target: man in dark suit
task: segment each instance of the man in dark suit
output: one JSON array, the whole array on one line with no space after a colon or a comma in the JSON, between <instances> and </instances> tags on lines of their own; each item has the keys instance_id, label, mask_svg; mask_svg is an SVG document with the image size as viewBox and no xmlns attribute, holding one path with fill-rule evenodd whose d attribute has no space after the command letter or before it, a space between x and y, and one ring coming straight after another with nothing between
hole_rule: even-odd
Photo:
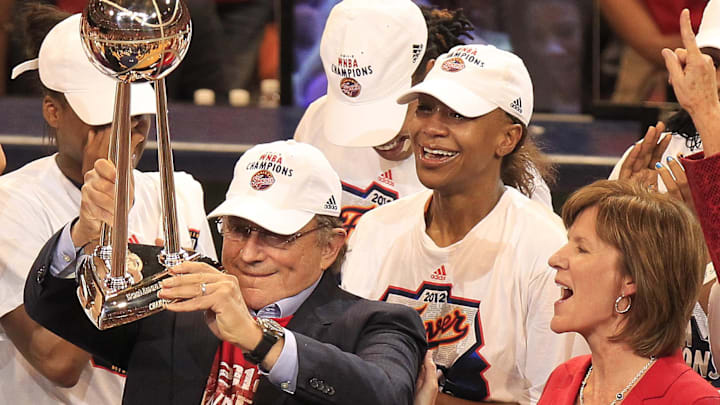
<instances>
[{"instance_id":1,"label":"man in dark suit","mask_svg":"<svg viewBox=\"0 0 720 405\"><path fill-rule=\"evenodd\" d=\"M175 302L167 305L168 311L126 325L100 332L84 316L75 296L76 282L54 276L51 264L59 234L49 241L39 256L26 283L25 306L31 317L52 331L96 355L127 369L128 376L123 400L128 404L199 404L239 403L276 404L335 403L412 404L415 379L425 350L424 328L416 312L401 306L364 300L338 289L333 272L343 262L345 233L339 220L341 183L322 153L311 146L286 140L253 147L239 160L225 201L209 215L221 218L219 229L224 238L222 260L226 273L203 263L187 262L170 270L174 276L164 280L158 296ZM98 235L100 222L112 223L112 188L114 169L109 161L99 161L85 182L81 214L71 231L73 242L90 240Z\"/></svg>"}]
</instances>

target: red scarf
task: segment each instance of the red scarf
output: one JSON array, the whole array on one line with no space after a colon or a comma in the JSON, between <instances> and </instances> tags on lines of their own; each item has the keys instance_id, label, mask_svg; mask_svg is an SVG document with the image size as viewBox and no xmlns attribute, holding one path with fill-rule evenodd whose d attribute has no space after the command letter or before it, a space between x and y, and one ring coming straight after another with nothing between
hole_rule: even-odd
<instances>
[{"instance_id":1,"label":"red scarf","mask_svg":"<svg viewBox=\"0 0 720 405\"><path fill-rule=\"evenodd\" d=\"M259 382L259 374L257 365L250 363L244 358L242 350L230 343L223 341L218 347L210 374L208 378L202 404L207 405L216 405L251 404ZM275 319L281 326L286 327L293 315L283 318Z\"/></svg>"}]
</instances>

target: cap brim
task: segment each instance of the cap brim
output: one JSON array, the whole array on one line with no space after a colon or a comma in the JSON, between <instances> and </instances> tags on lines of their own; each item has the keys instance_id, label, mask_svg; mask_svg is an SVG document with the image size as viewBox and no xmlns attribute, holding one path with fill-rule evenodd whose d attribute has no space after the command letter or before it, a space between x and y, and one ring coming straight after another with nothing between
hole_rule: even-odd
<instances>
[{"instance_id":1,"label":"cap brim","mask_svg":"<svg viewBox=\"0 0 720 405\"><path fill-rule=\"evenodd\" d=\"M75 91L65 92L64 94L68 102L80 119L87 124L93 126L105 125L111 123L113 119L115 99L115 91L116 87L114 81L109 81L109 83L101 88L95 88L85 91ZM131 84L131 106L130 110L131 116L139 115L152 114L156 114L156 102L153 87L148 83Z\"/></svg>"},{"instance_id":2,"label":"cap brim","mask_svg":"<svg viewBox=\"0 0 720 405\"><path fill-rule=\"evenodd\" d=\"M266 200L255 198L248 196L229 198L222 203L208 215L208 219L223 216L236 216L250 221L269 231L284 235L289 235L297 232L313 219L315 214L307 211L291 209L278 209L269 204Z\"/></svg>"},{"instance_id":3,"label":"cap brim","mask_svg":"<svg viewBox=\"0 0 720 405\"><path fill-rule=\"evenodd\" d=\"M499 107L497 104L480 97L457 82L443 79L432 79L421 83L415 86L397 99L397 103L402 104L406 104L416 99L419 94L427 94L437 99L459 114L468 117L478 117L486 114Z\"/></svg>"},{"instance_id":4,"label":"cap brim","mask_svg":"<svg viewBox=\"0 0 720 405\"><path fill-rule=\"evenodd\" d=\"M325 106L325 121L323 127L325 137L332 143L340 146L355 147L370 147L385 144L394 138L402 128L407 110L407 106L399 105L394 101L399 92L382 100L360 104L350 104L341 102L328 97Z\"/></svg>"}]
</instances>

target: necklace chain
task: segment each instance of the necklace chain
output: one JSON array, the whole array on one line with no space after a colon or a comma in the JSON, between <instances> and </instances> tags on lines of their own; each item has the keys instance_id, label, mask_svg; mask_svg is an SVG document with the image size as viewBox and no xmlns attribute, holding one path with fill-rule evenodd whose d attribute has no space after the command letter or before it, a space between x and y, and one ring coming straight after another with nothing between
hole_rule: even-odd
<instances>
[{"instance_id":1,"label":"necklace chain","mask_svg":"<svg viewBox=\"0 0 720 405\"><path fill-rule=\"evenodd\" d=\"M645 373L652 365L656 360L656 356L651 356L649 361L634 377L629 383L621 392L617 393L615 399L609 405L616 405L618 402L623 400L625 396L628 392L637 382ZM584 390L585 388L593 367L594 366L590 365L582 382L580 388L579 395L580 405L584 405Z\"/></svg>"}]
</instances>

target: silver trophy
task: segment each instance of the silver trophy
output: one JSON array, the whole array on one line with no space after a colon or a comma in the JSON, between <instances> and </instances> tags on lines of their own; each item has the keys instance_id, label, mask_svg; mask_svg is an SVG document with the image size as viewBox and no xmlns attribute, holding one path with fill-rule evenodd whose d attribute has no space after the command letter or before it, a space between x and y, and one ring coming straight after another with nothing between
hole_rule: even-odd
<instances>
[{"instance_id":1,"label":"silver trophy","mask_svg":"<svg viewBox=\"0 0 720 405\"><path fill-rule=\"evenodd\" d=\"M103 73L117 80L115 106L108 157L116 164L115 216L113 225L103 224L99 242L90 255L83 256L78 266L78 297L87 315L97 328L104 329L131 322L163 310L167 302L158 298L159 282L168 276L167 268L199 257L183 250L179 243L174 184L174 167L170 145L167 111L167 96L164 78L178 66L188 50L192 31L190 15L186 6L179 0L90 0L82 16L81 35L84 48L91 62ZM131 146L130 105L131 82L154 81L157 106L156 122L158 146L158 165L160 170L164 233L164 247L128 244L128 214L130 207Z\"/></svg>"}]
</instances>

